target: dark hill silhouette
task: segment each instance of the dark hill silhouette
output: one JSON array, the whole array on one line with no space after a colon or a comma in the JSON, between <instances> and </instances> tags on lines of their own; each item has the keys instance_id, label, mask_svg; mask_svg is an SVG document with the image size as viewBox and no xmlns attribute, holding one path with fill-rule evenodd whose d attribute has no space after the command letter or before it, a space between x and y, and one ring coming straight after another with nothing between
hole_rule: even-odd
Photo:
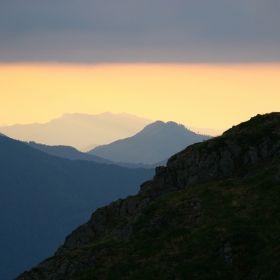
<instances>
[{"instance_id":1,"label":"dark hill silhouette","mask_svg":"<svg viewBox=\"0 0 280 280\"><path fill-rule=\"evenodd\" d=\"M280 223L280 112L263 115L258 115L245 122L233 127L222 135L204 142L194 144L169 159L166 167L158 167L153 179L142 184L138 194L114 202L95 211L88 222L80 226L68 236L52 258L47 259L28 272L23 273L15 280L56 279L231 279L280 279L280 262L279 241Z\"/></svg>"},{"instance_id":2,"label":"dark hill silhouette","mask_svg":"<svg viewBox=\"0 0 280 280\"><path fill-rule=\"evenodd\" d=\"M58 145L60 146L50 146L42 144L37 143L31 140L28 144L32 147L42 151L49 154L63 158L66 158L72 160L85 160L97 162L97 163L112 164L118 165L123 167L132 168L154 168L157 166L161 166L166 164L167 159L157 163L153 164L152 165L139 163L139 164L117 162L110 161L97 156L86 153L83 153L72 147L68 146Z\"/></svg>"},{"instance_id":3,"label":"dark hill silhouette","mask_svg":"<svg viewBox=\"0 0 280 280\"><path fill-rule=\"evenodd\" d=\"M154 171L150 169L129 169L114 165L100 164L93 162L77 160L73 161L52 156L33 148L22 142L5 137L0 137L0 249L0 280L9 280L16 276L20 271L27 269L41 260L51 255L67 234L76 227L87 220L93 210L114 200L137 192L142 181L152 177Z\"/></svg>"},{"instance_id":4,"label":"dark hill silhouette","mask_svg":"<svg viewBox=\"0 0 280 280\"><path fill-rule=\"evenodd\" d=\"M151 164L162 161L175 153L196 142L199 142L211 138L208 136L197 134L174 122L169 122L165 123L161 121L158 121L146 126L143 130L131 137L116 141L107 145L100 145L87 153L98 156L116 162L122 162L137 163L141 162L147 164Z\"/></svg>"},{"instance_id":5,"label":"dark hill silhouette","mask_svg":"<svg viewBox=\"0 0 280 280\"><path fill-rule=\"evenodd\" d=\"M5 135L1 133L0 132L0 136L5 137L7 136Z\"/></svg>"},{"instance_id":6,"label":"dark hill silhouette","mask_svg":"<svg viewBox=\"0 0 280 280\"><path fill-rule=\"evenodd\" d=\"M62 145L57 145L51 146L34 142L35 141L29 141L28 145L34 148L42 151L51 155L57 156L62 158L66 158L72 160L84 160L98 162L96 163L114 164L112 161L104 159L100 157L81 152L74 148L74 147Z\"/></svg>"}]
</instances>

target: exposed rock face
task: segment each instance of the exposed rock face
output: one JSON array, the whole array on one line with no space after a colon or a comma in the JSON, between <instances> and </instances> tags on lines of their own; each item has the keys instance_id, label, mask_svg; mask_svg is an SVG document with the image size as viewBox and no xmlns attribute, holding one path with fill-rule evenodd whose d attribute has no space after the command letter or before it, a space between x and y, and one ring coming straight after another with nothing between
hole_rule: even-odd
<instances>
[{"instance_id":1,"label":"exposed rock face","mask_svg":"<svg viewBox=\"0 0 280 280\"><path fill-rule=\"evenodd\" d=\"M223 256L224 260L224 264L229 265L231 264L234 257L234 255L232 251L231 244L228 242L227 242L220 248L219 253Z\"/></svg>"},{"instance_id":2,"label":"exposed rock face","mask_svg":"<svg viewBox=\"0 0 280 280\"><path fill-rule=\"evenodd\" d=\"M269 157L279 155L280 142L279 138L266 136L261 139L260 145L244 147L244 143L239 143L236 141L228 139L217 144L215 139L207 141L206 147L209 149L205 152L201 152L197 149L194 149L188 153L184 159L175 156L175 159L168 160L167 169L170 174L173 174L173 184L175 188L180 188L204 182L212 178L215 179L220 179L229 177L235 173L239 168L239 171L242 167L248 167L258 163L260 160L264 160ZM240 160L244 163L240 165ZM215 147L219 144L219 148Z\"/></svg>"},{"instance_id":3,"label":"exposed rock face","mask_svg":"<svg viewBox=\"0 0 280 280\"><path fill-rule=\"evenodd\" d=\"M280 165L278 168L278 171L275 177L275 180L280 183Z\"/></svg>"},{"instance_id":4,"label":"exposed rock face","mask_svg":"<svg viewBox=\"0 0 280 280\"><path fill-rule=\"evenodd\" d=\"M93 213L89 221L75 230L70 235L66 237L65 243L59 248L55 255L60 256L80 247L101 237L104 241L113 238L126 241L133 235L133 224L141 215L141 209L149 204L159 197L173 191L210 180L218 180L240 175L244 177L247 173L249 168L255 164L280 154L280 124L265 133L258 133L256 137L249 141L247 135L253 132L243 129L241 124L224 133L224 135L192 146L170 158L166 167L157 167L153 180L143 183L140 187L139 193L135 196L130 196L125 199L120 199L105 207L99 209ZM83 266L82 261L78 263L69 263L52 260L43 262L36 267L40 269L41 276L34 271L24 273L16 279L71 279L71 273ZM233 258L230 245L226 243L220 250L221 254L224 254L226 263L230 264ZM159 217L155 217L153 223L159 225L165 222ZM200 201L191 201L196 208L200 208ZM280 170L276 175L275 180L280 181ZM56 271L55 275L50 273L50 271Z\"/></svg>"},{"instance_id":5,"label":"exposed rock face","mask_svg":"<svg viewBox=\"0 0 280 280\"><path fill-rule=\"evenodd\" d=\"M153 180L143 183L137 196L130 196L125 199L120 199L105 207L97 209L92 215L89 221L76 229L67 237L63 246L61 246L55 254L60 255L87 244L95 238L101 235L105 235L105 239L112 238L116 238L127 241L133 233L132 223L138 219L140 213L139 210L148 205L152 201L158 197L171 191L173 184L172 177L165 167L156 167L156 174ZM130 216L131 221L126 224L119 223L110 233L109 228L111 224L115 219L126 217L126 216Z\"/></svg>"}]
</instances>

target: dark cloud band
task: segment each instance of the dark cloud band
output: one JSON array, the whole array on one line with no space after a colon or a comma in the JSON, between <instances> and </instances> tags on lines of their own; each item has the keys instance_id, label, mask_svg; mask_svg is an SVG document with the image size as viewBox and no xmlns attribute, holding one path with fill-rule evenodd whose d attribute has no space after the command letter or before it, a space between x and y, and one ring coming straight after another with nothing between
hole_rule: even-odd
<instances>
[{"instance_id":1,"label":"dark cloud band","mask_svg":"<svg viewBox=\"0 0 280 280\"><path fill-rule=\"evenodd\" d=\"M0 61L32 61L97 62L267 62L280 61L279 49L280 45L280 1L243 0L227 1L215 0L169 1L161 0L149 1L145 0L141 1L91 1L87 0L77 1L68 0L46 1L17 0L13 1L0 0Z\"/></svg>"}]
</instances>

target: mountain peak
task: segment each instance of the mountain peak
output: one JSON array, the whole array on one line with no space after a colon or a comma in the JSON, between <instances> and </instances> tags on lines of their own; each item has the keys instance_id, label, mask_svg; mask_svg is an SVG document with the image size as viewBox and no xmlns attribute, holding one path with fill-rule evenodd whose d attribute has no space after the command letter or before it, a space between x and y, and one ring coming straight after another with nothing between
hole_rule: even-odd
<instances>
[{"instance_id":1,"label":"mountain peak","mask_svg":"<svg viewBox=\"0 0 280 280\"><path fill-rule=\"evenodd\" d=\"M143 129L132 137L119 140L106 145L99 146L88 152L91 154L99 156L115 162L141 163L148 164L153 164L162 161L177 152L183 149L187 146L196 142L199 142L210 138L206 136L199 135L186 129L185 127L174 122L169 122L165 123L162 121L156 121L156 122L149 124Z\"/></svg>"}]
</instances>

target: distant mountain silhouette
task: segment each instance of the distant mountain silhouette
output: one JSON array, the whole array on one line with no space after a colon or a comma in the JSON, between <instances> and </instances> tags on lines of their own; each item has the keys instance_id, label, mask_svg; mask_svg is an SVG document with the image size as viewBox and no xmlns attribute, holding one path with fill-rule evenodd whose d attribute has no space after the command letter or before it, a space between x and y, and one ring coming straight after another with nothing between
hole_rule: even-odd
<instances>
[{"instance_id":1,"label":"distant mountain silhouette","mask_svg":"<svg viewBox=\"0 0 280 280\"><path fill-rule=\"evenodd\" d=\"M32 147L34 148L42 151L49 154L63 158L66 158L72 160L84 160L93 161L99 163L109 164L113 164L125 167L132 168L154 168L161 165L161 166L166 164L167 159L157 163L153 164L152 165L139 163L139 164L130 163L116 162L118 163L105 159L101 158L101 157L81 152L74 148L73 147L60 145L58 146L50 146L42 144L37 143L31 140L28 144Z\"/></svg>"},{"instance_id":2,"label":"distant mountain silhouette","mask_svg":"<svg viewBox=\"0 0 280 280\"><path fill-rule=\"evenodd\" d=\"M55 156L72 160L82 160L93 161L97 163L114 164L116 164L115 163L109 160L104 159L100 157L81 152L74 148L75 147L61 145L55 146L51 146L43 144L40 144L33 141L29 141L31 142L27 143L28 145L34 148L44 152L51 155Z\"/></svg>"},{"instance_id":3,"label":"distant mountain silhouette","mask_svg":"<svg viewBox=\"0 0 280 280\"><path fill-rule=\"evenodd\" d=\"M0 131L9 137L27 142L32 141L49 145L65 145L74 147L78 149L82 149L94 143L105 144L110 143L116 140L125 138L133 135L145 127L145 126L153 121L148 119L139 117L125 113L115 114L108 112L97 115L77 114L64 114L61 118L54 119L47 123L41 124L37 123L24 125L18 124L10 126L2 127L1 126Z\"/></svg>"},{"instance_id":4,"label":"distant mountain silhouette","mask_svg":"<svg viewBox=\"0 0 280 280\"><path fill-rule=\"evenodd\" d=\"M211 138L208 136L197 134L174 122L169 122L165 123L161 121L157 121L146 126L142 131L131 137L113 142L113 143L96 147L88 153L94 155L116 162L122 162L137 163L141 162L145 164L152 164L163 160L169 157L173 154L180 151L193 143L202 141Z\"/></svg>"},{"instance_id":5,"label":"distant mountain silhouette","mask_svg":"<svg viewBox=\"0 0 280 280\"><path fill-rule=\"evenodd\" d=\"M151 179L154 173L153 169L129 169L118 166L78 160L73 161L52 156L33 148L22 142L6 137L0 137L0 249L0 280L10 280L22 271L28 269L54 252L58 245L63 242L65 235L69 234L73 229L88 219L92 211L118 198L137 193L140 185L144 180Z\"/></svg>"},{"instance_id":6,"label":"distant mountain silhouette","mask_svg":"<svg viewBox=\"0 0 280 280\"><path fill-rule=\"evenodd\" d=\"M1 136L4 137L2 136L6 137L6 135L5 135L1 133L0 132L0 136Z\"/></svg>"}]
</instances>

